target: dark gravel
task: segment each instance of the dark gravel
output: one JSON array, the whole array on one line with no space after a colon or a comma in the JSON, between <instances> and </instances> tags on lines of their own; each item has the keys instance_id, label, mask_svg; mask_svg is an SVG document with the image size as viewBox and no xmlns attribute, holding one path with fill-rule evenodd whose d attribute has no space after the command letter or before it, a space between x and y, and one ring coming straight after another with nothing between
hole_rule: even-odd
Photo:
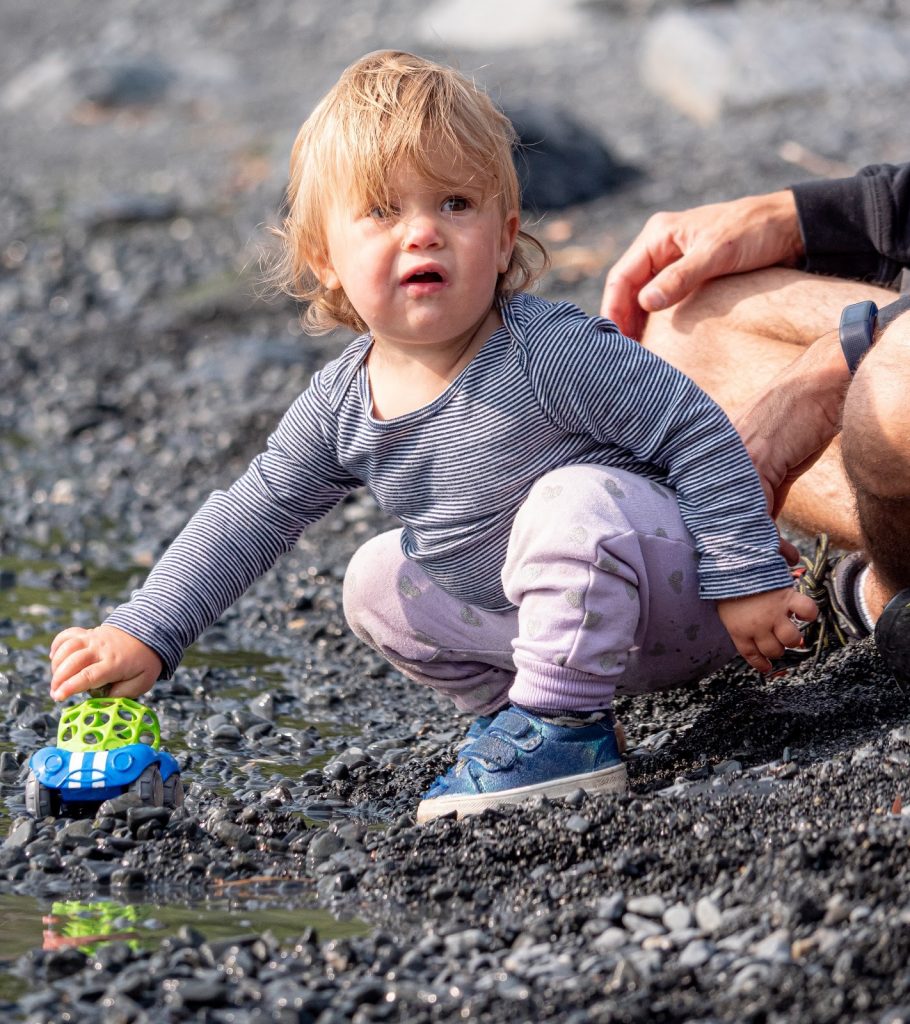
<instances>
[{"instance_id":1,"label":"dark gravel","mask_svg":"<svg viewBox=\"0 0 910 1024\"><path fill-rule=\"evenodd\" d=\"M345 63L380 44L415 47L412 6L400 0L342 5L285 0L43 5L13 0L0 13L0 316L0 465L0 810L0 893L51 899L199 901L239 885L267 908L313 903L365 920L367 935L329 941L306 929L294 942L255 932L214 940L187 926L149 949L115 940L92 949L35 950L0 966L0 981L25 981L0 1016L32 1022L316 1022L364 1021L765 1022L910 1022L910 819L902 812L910 763L910 688L886 676L869 642L772 682L734 665L700 684L619 705L630 740L631 796L540 804L417 828L412 819L418 796L450 760L468 722L388 668L346 632L339 604L344 565L360 541L388 524L364 495L344 503L226 615L152 697L168 744L179 756L190 792L182 810L150 812L121 799L80 820L33 821L22 814L26 757L55 736L57 711L47 698L47 643L66 624L93 624L135 586L206 493L237 475L309 377L346 339L300 337L292 305L256 295L257 253L279 202L287 153L299 121ZM556 104L597 135L623 171L612 192L545 217L539 227L556 253L544 291L595 311L604 269L652 210L778 187L807 174L779 155L783 141L847 166L903 157L891 135L905 104L899 92L840 92L834 68L830 91L698 128L637 86L635 42L665 3L597 2L602 35L525 52L445 53L482 76L506 103L551 118ZM898 17L900 3L866 4L868 17ZM783 18L794 5L767 2ZM831 1L830 15L856 6Z\"/></svg>"}]
</instances>

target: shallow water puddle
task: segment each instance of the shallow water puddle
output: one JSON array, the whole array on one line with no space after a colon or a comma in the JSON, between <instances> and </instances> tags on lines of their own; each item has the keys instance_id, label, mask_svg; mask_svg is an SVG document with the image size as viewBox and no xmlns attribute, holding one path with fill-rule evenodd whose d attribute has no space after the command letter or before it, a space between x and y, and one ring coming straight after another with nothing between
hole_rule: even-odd
<instances>
[{"instance_id":1,"label":"shallow water puddle","mask_svg":"<svg viewBox=\"0 0 910 1024\"><path fill-rule=\"evenodd\" d=\"M46 649L58 631L67 626L81 613L91 615L93 622L98 616L98 600L108 598L112 605L126 599L131 590L141 585L148 572L148 567L135 565L120 569L84 563L79 577L66 579L58 585L48 581L59 569L58 563L50 559L26 559L10 556L0 556L0 644L9 650ZM260 669L286 662L286 658L252 650L204 650L195 645L186 651L182 664L186 667ZM281 680L281 674L260 672L263 679ZM0 650L0 668L6 662ZM12 623L17 623L18 631L13 631Z\"/></svg>"},{"instance_id":2,"label":"shallow water puddle","mask_svg":"<svg viewBox=\"0 0 910 1024\"><path fill-rule=\"evenodd\" d=\"M210 941L226 939L247 933L271 931L279 941L294 939L308 928L315 928L321 941L367 934L370 928L358 918L340 919L308 902L305 894L277 893L273 895L260 890L255 897L226 896L199 902L182 901L129 903L108 898L93 900L50 900L22 895L0 895L0 997L4 993L3 968L9 969L16 958L34 949L51 950L74 947L90 953L106 942L118 940L146 948L157 946L161 939L175 934L182 925L191 926Z\"/></svg>"},{"instance_id":3,"label":"shallow water puddle","mask_svg":"<svg viewBox=\"0 0 910 1024\"><path fill-rule=\"evenodd\" d=\"M95 611L98 599L110 597L113 602L140 583L149 570L138 566L116 569L85 564L78 577L62 579L57 583L53 582L54 574L60 571L58 563L48 559L28 559L0 555L0 641L11 650L48 645L57 629L69 624L75 614Z\"/></svg>"}]
</instances>

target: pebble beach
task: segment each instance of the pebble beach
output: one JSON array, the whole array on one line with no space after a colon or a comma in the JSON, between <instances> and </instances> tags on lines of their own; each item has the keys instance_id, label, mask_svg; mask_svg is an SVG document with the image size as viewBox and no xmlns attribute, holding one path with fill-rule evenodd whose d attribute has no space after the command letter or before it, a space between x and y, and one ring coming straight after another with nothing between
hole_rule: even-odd
<instances>
[{"instance_id":1,"label":"pebble beach","mask_svg":"<svg viewBox=\"0 0 910 1024\"><path fill-rule=\"evenodd\" d=\"M282 199L290 148L300 123L346 65L368 50L395 46L444 60L479 79L524 128L531 229L549 246L553 264L539 291L596 313L605 272L651 214L907 159L902 131L910 73L907 2L830 0L813 10L789 0L672 3L642 0L510 4L213 0L42 5L8 0L0 10L0 756L0 1019L38 1024L453 1022L901 1024L910 1020L910 682L889 677L869 640L773 679L738 664L683 688L617 703L628 738L629 795L544 802L416 826L418 798L453 759L470 721L393 670L347 631L341 608L341 579L356 547L389 523L365 492L347 499L215 624L147 698L182 769L187 802L175 811L113 799L88 817L33 819L23 809L28 756L55 739L59 709L49 700L47 646L62 627L95 624L135 588L206 495L236 479L315 370L342 349L350 334L303 335L294 303L268 293L261 273Z\"/></svg>"}]
</instances>

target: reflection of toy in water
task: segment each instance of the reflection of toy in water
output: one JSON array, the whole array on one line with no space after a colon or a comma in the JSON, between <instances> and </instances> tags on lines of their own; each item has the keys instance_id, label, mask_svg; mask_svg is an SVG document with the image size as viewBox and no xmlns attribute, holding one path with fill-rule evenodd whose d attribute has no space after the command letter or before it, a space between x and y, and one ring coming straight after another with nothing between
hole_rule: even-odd
<instances>
[{"instance_id":1,"label":"reflection of toy in water","mask_svg":"<svg viewBox=\"0 0 910 1024\"><path fill-rule=\"evenodd\" d=\"M108 901L85 903L71 901L53 902L50 914L43 916L42 921L45 926L43 933L43 950L54 950L69 947L75 947L91 953L99 943L117 940L128 940L131 948L138 949L137 932L133 930L125 930L123 926L139 922L141 918L141 908Z\"/></svg>"},{"instance_id":2,"label":"reflection of toy in water","mask_svg":"<svg viewBox=\"0 0 910 1024\"><path fill-rule=\"evenodd\" d=\"M172 755L160 749L160 728L155 714L145 706L128 698L95 697L68 709L62 716L58 728L57 745L43 748L32 755L25 791L26 809L37 817L58 814L75 805L95 804L127 792L138 794L143 805L176 807L183 803L183 789L177 761Z\"/></svg>"}]
</instances>

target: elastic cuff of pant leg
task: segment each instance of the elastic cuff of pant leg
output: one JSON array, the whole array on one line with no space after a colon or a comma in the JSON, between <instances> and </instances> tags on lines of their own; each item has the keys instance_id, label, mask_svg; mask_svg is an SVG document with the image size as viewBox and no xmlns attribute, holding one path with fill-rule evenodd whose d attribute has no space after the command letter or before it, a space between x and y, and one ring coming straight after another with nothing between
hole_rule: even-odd
<instances>
[{"instance_id":1,"label":"elastic cuff of pant leg","mask_svg":"<svg viewBox=\"0 0 910 1024\"><path fill-rule=\"evenodd\" d=\"M556 710L514 705L513 706L543 720L559 724L583 726L606 720L614 722L614 714L612 708L608 707L594 710Z\"/></svg>"},{"instance_id":2,"label":"elastic cuff of pant leg","mask_svg":"<svg viewBox=\"0 0 910 1024\"><path fill-rule=\"evenodd\" d=\"M519 663L514 682L508 693L511 703L530 709L538 709L546 713L600 711L611 707L615 693L615 685L604 677L566 668L538 663L527 665Z\"/></svg>"}]
</instances>

